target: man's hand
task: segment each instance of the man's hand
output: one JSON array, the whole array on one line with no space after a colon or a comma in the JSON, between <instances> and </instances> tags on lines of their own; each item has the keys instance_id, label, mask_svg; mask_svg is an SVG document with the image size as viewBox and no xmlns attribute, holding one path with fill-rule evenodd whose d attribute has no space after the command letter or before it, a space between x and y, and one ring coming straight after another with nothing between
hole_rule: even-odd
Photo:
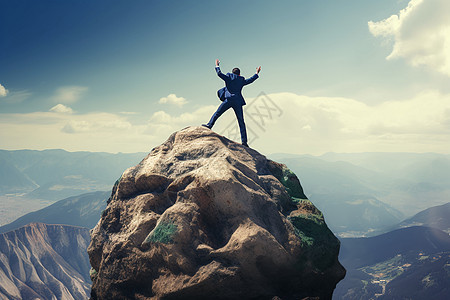
<instances>
[{"instance_id":1,"label":"man's hand","mask_svg":"<svg viewBox=\"0 0 450 300\"><path fill-rule=\"evenodd\" d=\"M256 67L256 74L259 74L260 70L261 72L261 67L260 65L257 69Z\"/></svg>"},{"instance_id":2,"label":"man's hand","mask_svg":"<svg viewBox=\"0 0 450 300\"><path fill-rule=\"evenodd\" d=\"M216 67L218 67L220 62L219 59L216 59L215 63L216 65Z\"/></svg>"}]
</instances>

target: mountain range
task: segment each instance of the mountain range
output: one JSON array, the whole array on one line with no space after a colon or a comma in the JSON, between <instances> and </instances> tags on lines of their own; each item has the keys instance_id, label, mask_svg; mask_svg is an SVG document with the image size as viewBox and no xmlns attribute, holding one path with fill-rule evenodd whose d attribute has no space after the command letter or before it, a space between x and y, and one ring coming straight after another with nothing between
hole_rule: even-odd
<instances>
[{"instance_id":1,"label":"mountain range","mask_svg":"<svg viewBox=\"0 0 450 300\"><path fill-rule=\"evenodd\" d=\"M0 225L5 225L25 214L47 206L58 200L79 194L111 189L115 182L126 168L139 162L146 155L142 153L119 153L115 154L98 152L69 152L62 150L18 150L12 151L0 150Z\"/></svg>"},{"instance_id":2,"label":"mountain range","mask_svg":"<svg viewBox=\"0 0 450 300\"><path fill-rule=\"evenodd\" d=\"M26 194L30 197L51 200L55 200L87 192L110 189L126 168L139 162L144 155L143 153L117 154L98 152L69 152L62 150L16 150L12 151L0 150L0 194Z\"/></svg>"},{"instance_id":3,"label":"mountain range","mask_svg":"<svg viewBox=\"0 0 450 300\"><path fill-rule=\"evenodd\" d=\"M90 280L89 275L90 265L86 250L90 240L89 230L86 228L63 225L50 225L39 223L33 223L15 230L0 234L0 298L13 300L24 299L88 299L90 290Z\"/></svg>"},{"instance_id":4,"label":"mountain range","mask_svg":"<svg viewBox=\"0 0 450 300\"><path fill-rule=\"evenodd\" d=\"M401 221L429 207L447 203L450 198L450 156L431 153L418 154L410 153L328 153L320 156L285 154L272 154L271 158L287 164L298 176L306 190L309 198L325 215L330 228L341 237L369 236L390 230ZM0 197L2 202L10 205L0 204L0 224L5 224L26 213L46 206L56 200L84 193L110 189L126 168L139 162L145 153L116 154L83 152L69 152L62 150L18 150L14 151L0 150ZM20 207L12 204L23 203Z\"/></svg>"},{"instance_id":5,"label":"mountain range","mask_svg":"<svg viewBox=\"0 0 450 300\"><path fill-rule=\"evenodd\" d=\"M446 155L430 153L419 154L409 153L363 153L347 154L329 153L321 156L282 154L274 154L270 157L287 164L298 176L304 186L309 199L323 211L332 230L342 237L370 236L393 228L400 222L427 208L447 203L450 198L450 156Z\"/></svg>"},{"instance_id":6,"label":"mountain range","mask_svg":"<svg viewBox=\"0 0 450 300\"><path fill-rule=\"evenodd\" d=\"M444 231L450 234L450 201L448 203L441 205L429 208L416 214L416 215L403 221L397 225L397 228L409 227L414 226L425 226L439 229Z\"/></svg>"},{"instance_id":7,"label":"mountain range","mask_svg":"<svg viewBox=\"0 0 450 300\"><path fill-rule=\"evenodd\" d=\"M450 266L450 238L448 234L438 229L420 226L413 226L392 231L378 236L365 238L341 238L341 250L339 258L347 271L346 278L340 282L334 292L333 299L442 299L450 299Z\"/></svg>"},{"instance_id":8,"label":"mountain range","mask_svg":"<svg viewBox=\"0 0 450 300\"><path fill-rule=\"evenodd\" d=\"M89 228L93 228L97 223L101 215L101 213L106 207L106 202L111 192L99 192L87 193L71 197L58 201L51 205L39 210L27 214L6 225L0 227L0 233L7 232L21 227L31 223L40 222L48 224L62 224L78 226Z\"/></svg>"},{"instance_id":9,"label":"mountain range","mask_svg":"<svg viewBox=\"0 0 450 300\"><path fill-rule=\"evenodd\" d=\"M325 220L334 233L341 236L341 259L348 272L346 277L338 286L334 295L334 299L370 299L376 297L382 299L444 299L448 298L449 252L446 245L450 230L449 175L449 155L431 154L414 154L378 153L344 154L329 153L319 157L304 155L276 154L271 157L288 165L298 176L308 197L324 214ZM78 152L72 153L60 150L33 151L29 150L11 151L0 150L0 194L10 193L7 197L19 201L24 199L16 194L25 194L31 199L48 197L50 203L57 199L66 198L37 211L27 214L0 228L8 237L23 236L30 242L20 242L21 247L30 247L36 250L43 239L30 237L40 234L29 235L17 232L46 232L41 225L30 231L27 224L35 222L50 224L67 224L91 228L97 223L105 207L113 183L126 168L139 162L146 154L117 154ZM1 275L8 284L0 288L1 296L10 299L29 289L28 285L7 275ZM72 292L73 281L66 288L71 295L83 289L90 284L88 267L83 267L81 276L85 281ZM10 269L10 274L18 265L1 256L2 270ZM109 192L94 192L101 186ZM353 236L373 236L369 238L344 238ZM8 216L13 213L7 210L0 213ZM424 226L436 228L426 230ZM48 233L40 233L43 237Z\"/></svg>"}]
</instances>

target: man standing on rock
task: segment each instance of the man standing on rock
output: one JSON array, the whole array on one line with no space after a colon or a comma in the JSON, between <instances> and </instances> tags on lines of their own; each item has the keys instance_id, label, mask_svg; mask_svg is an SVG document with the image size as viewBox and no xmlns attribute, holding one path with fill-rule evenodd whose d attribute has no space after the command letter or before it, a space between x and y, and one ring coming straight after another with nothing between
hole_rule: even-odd
<instances>
[{"instance_id":1,"label":"man standing on rock","mask_svg":"<svg viewBox=\"0 0 450 300\"><path fill-rule=\"evenodd\" d=\"M223 101L208 123L201 125L210 129L211 129L218 118L226 111L230 108L233 108L239 124L242 142L242 145L248 147L247 140L247 135L242 106L246 104L241 92L243 87L244 86L251 83L256 80L261 69L260 65L256 70L256 74L247 79L240 75L240 68L234 68L231 73L223 74L220 69L219 65L220 61L216 58L215 65L215 69L218 76L225 81L226 87L218 91L218 96Z\"/></svg>"}]
</instances>

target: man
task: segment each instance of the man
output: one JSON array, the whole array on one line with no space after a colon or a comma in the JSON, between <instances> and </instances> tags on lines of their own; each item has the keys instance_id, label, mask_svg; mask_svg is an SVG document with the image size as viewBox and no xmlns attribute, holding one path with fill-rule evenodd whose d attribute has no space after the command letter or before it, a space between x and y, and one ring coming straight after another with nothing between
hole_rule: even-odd
<instances>
[{"instance_id":1,"label":"man","mask_svg":"<svg viewBox=\"0 0 450 300\"><path fill-rule=\"evenodd\" d=\"M226 111L230 108L233 108L238 121L241 135L242 144L248 148L246 128L243 115L243 110L242 106L246 104L241 92L243 87L244 86L251 83L256 80L261 69L260 65L256 70L256 74L247 79L240 75L240 68L234 68L231 73L223 74L220 69L219 65L220 61L216 58L215 65L215 69L218 76L225 81L226 88L219 90L219 97L224 100L217 110L213 115L208 123L201 125L211 129L218 118Z\"/></svg>"}]
</instances>

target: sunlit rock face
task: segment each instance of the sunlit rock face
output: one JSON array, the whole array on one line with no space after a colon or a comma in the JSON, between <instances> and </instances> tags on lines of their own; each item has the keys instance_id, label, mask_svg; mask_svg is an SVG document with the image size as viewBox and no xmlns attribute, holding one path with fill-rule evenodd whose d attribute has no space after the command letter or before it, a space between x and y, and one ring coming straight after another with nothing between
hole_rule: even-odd
<instances>
[{"instance_id":1,"label":"sunlit rock face","mask_svg":"<svg viewBox=\"0 0 450 300\"><path fill-rule=\"evenodd\" d=\"M204 127L188 127L171 135L165 143L153 149L137 166L127 169L116 183L101 219L91 233L91 243L88 250L92 268L91 273L93 284L91 293L92 299L271 299L276 296L285 299L301 299L307 297L330 299L335 286L345 276L345 271L338 261L339 242L325 224L322 213L307 199L297 177L284 165L271 161L256 151L229 140Z\"/></svg>"}]
</instances>

